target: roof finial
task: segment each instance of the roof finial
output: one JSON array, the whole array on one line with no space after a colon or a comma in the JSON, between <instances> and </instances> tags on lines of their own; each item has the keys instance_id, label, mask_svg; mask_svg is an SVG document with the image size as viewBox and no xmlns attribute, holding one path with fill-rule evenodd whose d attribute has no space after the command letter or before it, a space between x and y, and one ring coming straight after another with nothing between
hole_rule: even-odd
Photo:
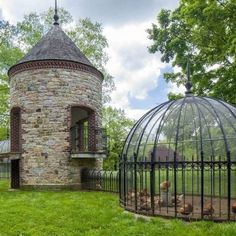
<instances>
[{"instance_id":1,"label":"roof finial","mask_svg":"<svg viewBox=\"0 0 236 236\"><path fill-rule=\"evenodd\" d=\"M59 19L58 13L57 0L55 0L55 8L54 21L54 25L59 25L58 21Z\"/></svg>"},{"instance_id":2,"label":"roof finial","mask_svg":"<svg viewBox=\"0 0 236 236\"><path fill-rule=\"evenodd\" d=\"M185 94L188 95L192 94L192 89L191 91L192 85L192 83L190 79L190 72L189 59L187 59L187 64L186 71L187 77L187 81L185 85L186 90Z\"/></svg>"}]
</instances>

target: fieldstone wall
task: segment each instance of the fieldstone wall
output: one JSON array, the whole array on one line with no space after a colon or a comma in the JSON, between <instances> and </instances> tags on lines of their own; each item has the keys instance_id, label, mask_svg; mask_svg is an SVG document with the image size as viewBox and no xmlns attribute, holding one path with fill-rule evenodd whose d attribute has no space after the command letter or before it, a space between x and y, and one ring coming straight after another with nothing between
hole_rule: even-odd
<instances>
[{"instance_id":1,"label":"fieldstone wall","mask_svg":"<svg viewBox=\"0 0 236 236\"><path fill-rule=\"evenodd\" d=\"M85 160L70 160L70 138L71 106L85 106L95 110L95 121L97 125L101 125L101 112L102 80L96 76L89 73L76 70L55 68L57 69L41 69L24 71L15 75L10 78L10 104L11 108L20 107L21 111L21 144L22 152L20 164L21 171L20 176L21 186L48 186L46 185L64 186L79 185L81 181L80 171L85 167L94 167L101 163L93 159Z\"/></svg>"}]
</instances>

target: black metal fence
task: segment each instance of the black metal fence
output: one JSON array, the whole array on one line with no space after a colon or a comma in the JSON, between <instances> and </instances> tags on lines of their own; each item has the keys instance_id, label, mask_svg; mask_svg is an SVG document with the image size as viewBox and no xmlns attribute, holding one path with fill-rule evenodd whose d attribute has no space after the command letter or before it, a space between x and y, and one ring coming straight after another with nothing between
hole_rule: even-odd
<instances>
[{"instance_id":1,"label":"black metal fence","mask_svg":"<svg viewBox=\"0 0 236 236\"><path fill-rule=\"evenodd\" d=\"M137 213L149 215L155 215L167 217L174 217L186 219L200 220L204 219L218 221L230 220L235 221L236 217L236 162L231 162L229 169L227 160L222 161L220 157L213 161L195 161L193 156L192 161L186 160L183 156L183 161L164 161L152 162L126 161L121 159L120 181L121 185L120 190L120 203L126 209Z\"/></svg>"},{"instance_id":2,"label":"black metal fence","mask_svg":"<svg viewBox=\"0 0 236 236\"><path fill-rule=\"evenodd\" d=\"M82 176L83 180L83 188L88 190L103 191L117 193L119 193L119 172L117 171L108 171L93 169L85 169L83 172Z\"/></svg>"}]
</instances>

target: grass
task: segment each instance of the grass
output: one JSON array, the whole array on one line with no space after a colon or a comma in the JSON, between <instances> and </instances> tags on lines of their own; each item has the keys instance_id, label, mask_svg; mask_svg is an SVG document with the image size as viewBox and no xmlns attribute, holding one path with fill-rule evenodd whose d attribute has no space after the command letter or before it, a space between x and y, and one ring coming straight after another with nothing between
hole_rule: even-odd
<instances>
[{"instance_id":1,"label":"grass","mask_svg":"<svg viewBox=\"0 0 236 236\"><path fill-rule=\"evenodd\" d=\"M152 218L148 220L140 218L137 219L133 214L125 212L118 204L118 195L100 192L61 191L8 191L8 181L0 181L0 236L42 236L47 235L52 236L56 235L61 236L70 236L77 235L94 236L98 235L119 236L159 235L172 236L178 235L185 236L203 236L207 235L211 236L232 236L236 235L236 223L228 223L196 222L188 223L178 220L166 220L159 218Z\"/></svg>"}]
</instances>

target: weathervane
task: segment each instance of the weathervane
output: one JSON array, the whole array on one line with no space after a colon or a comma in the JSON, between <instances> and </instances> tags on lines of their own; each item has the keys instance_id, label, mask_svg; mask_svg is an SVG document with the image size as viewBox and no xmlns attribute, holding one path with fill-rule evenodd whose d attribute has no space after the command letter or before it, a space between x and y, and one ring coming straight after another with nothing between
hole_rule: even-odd
<instances>
[{"instance_id":1,"label":"weathervane","mask_svg":"<svg viewBox=\"0 0 236 236\"><path fill-rule=\"evenodd\" d=\"M58 13L57 0L55 0L55 8L54 21L54 25L59 25L59 21L58 23L59 18Z\"/></svg>"},{"instance_id":2,"label":"weathervane","mask_svg":"<svg viewBox=\"0 0 236 236\"><path fill-rule=\"evenodd\" d=\"M185 94L188 95L192 94L192 89L191 91L192 85L192 83L190 79L190 73L189 58L187 61L186 73L187 71L187 81L185 85L186 90Z\"/></svg>"}]
</instances>

